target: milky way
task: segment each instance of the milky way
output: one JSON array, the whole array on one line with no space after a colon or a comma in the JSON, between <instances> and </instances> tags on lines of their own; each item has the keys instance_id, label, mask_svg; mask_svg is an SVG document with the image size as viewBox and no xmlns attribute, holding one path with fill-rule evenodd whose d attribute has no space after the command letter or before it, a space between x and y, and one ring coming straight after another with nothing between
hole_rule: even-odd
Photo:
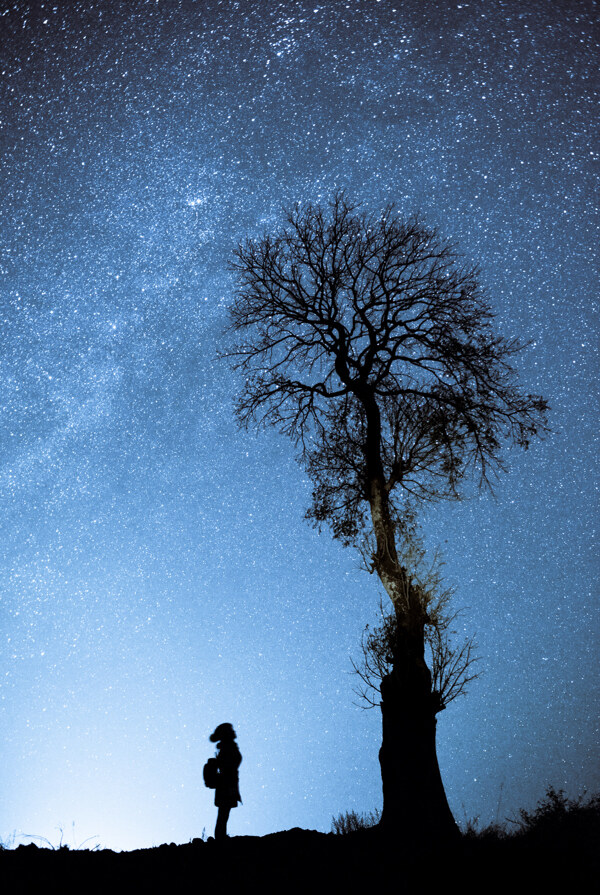
<instances>
[{"instance_id":1,"label":"milky way","mask_svg":"<svg viewBox=\"0 0 600 895\"><path fill-rule=\"evenodd\" d=\"M114 849L184 841L211 829L216 813L200 775L215 724L231 720L239 734L243 806L231 814L231 834L261 834L294 826L329 830L332 814L380 807L380 714L355 708L351 667L365 625L376 620L380 593L355 556L303 522L310 490L289 442L273 433L239 433L231 413L236 377L215 358L234 284L229 264L238 241L277 227L284 208L297 201L326 201L338 187L373 212L394 201L399 215L418 213L477 264L501 334L529 341L518 362L522 383L549 400L552 435L526 452L511 450L494 495L475 491L461 504L428 507L422 518L429 549L442 548L462 628L478 637L481 678L439 718L438 752L450 803L459 823L478 814L484 823L532 806L550 784L574 794L597 787L597 495L598 4L594 2L447 2L352 0L345 2L17 2L1 4L0 481L2 655L0 717L5 742L0 776L0 837L31 833L58 842L61 826L75 844L87 837Z\"/></svg>"}]
</instances>

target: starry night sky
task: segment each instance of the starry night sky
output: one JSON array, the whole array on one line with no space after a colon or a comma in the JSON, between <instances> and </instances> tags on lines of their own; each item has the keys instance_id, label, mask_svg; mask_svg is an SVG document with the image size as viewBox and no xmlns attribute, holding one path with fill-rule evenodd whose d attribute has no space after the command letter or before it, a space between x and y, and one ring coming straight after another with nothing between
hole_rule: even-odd
<instances>
[{"instance_id":1,"label":"starry night sky","mask_svg":"<svg viewBox=\"0 0 600 895\"><path fill-rule=\"evenodd\" d=\"M438 752L449 801L459 823L478 814L484 824L535 804L551 783L573 795L598 788L597 567L594 549L598 505L597 358L598 132L598 4L590 1L240 0L15 2L1 3L0 478L1 702L0 837L31 833L58 842L62 826L71 845L93 835L103 848L130 849L212 833L216 810L200 776L216 723L231 720L239 734L243 806L231 814L232 835L266 833L295 826L329 830L332 814L380 808L380 714L355 707L351 666L365 624L375 622L381 592L354 555L304 523L309 487L290 442L272 432L256 435L238 431L232 413L236 376L215 357L234 284L228 265L237 242L278 226L284 208L297 201L326 201L337 187L374 212L393 200L401 216L418 212L478 265L501 334L532 340L517 362L523 384L549 400L552 435L526 452L511 450L495 496L475 491L463 503L429 507L422 519L429 549L441 548L463 627L479 644L481 678L438 719Z\"/></svg>"}]
</instances>

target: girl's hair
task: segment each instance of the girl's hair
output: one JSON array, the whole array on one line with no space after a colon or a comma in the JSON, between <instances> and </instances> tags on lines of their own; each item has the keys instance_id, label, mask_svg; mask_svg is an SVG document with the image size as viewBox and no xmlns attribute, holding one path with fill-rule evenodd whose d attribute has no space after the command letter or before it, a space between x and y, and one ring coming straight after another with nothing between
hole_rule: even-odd
<instances>
[{"instance_id":1,"label":"girl's hair","mask_svg":"<svg viewBox=\"0 0 600 895\"><path fill-rule=\"evenodd\" d=\"M235 739L236 735L235 731L230 723L221 723L210 736L209 739L212 742L218 742L227 739Z\"/></svg>"}]
</instances>

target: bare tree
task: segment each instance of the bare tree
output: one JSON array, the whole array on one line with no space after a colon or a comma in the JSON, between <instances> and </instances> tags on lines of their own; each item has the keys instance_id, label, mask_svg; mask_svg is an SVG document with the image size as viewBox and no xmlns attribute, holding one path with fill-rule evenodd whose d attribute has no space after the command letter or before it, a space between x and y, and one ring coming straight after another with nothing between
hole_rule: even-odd
<instances>
[{"instance_id":1,"label":"bare tree","mask_svg":"<svg viewBox=\"0 0 600 895\"><path fill-rule=\"evenodd\" d=\"M510 362L521 346L494 333L494 313L479 288L477 269L464 264L454 249L417 219L402 221L389 206L379 217L366 214L338 193L326 209L310 205L294 209L278 232L239 246L233 266L238 276L238 289L230 310L230 328L236 342L226 353L243 378L236 412L242 425L272 425L293 439L314 487L307 515L317 526L328 525L336 538L361 550L389 595L396 620L392 666L381 682L383 739L380 755L383 789L383 827L406 838L450 834L456 831L438 768L435 744L436 706L431 673L425 661L426 630L432 609L408 573L398 549L408 497L418 500L458 497L461 482L471 470L487 485L502 467L501 446L507 441L524 447L545 429L545 400L522 392Z\"/></svg>"}]
</instances>

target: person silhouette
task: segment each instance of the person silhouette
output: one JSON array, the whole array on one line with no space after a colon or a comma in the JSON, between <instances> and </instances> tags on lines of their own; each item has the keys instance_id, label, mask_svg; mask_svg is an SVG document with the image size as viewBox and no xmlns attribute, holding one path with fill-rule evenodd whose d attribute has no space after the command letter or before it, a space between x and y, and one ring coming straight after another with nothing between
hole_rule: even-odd
<instances>
[{"instance_id":1,"label":"person silhouette","mask_svg":"<svg viewBox=\"0 0 600 895\"><path fill-rule=\"evenodd\" d=\"M223 723L218 726L209 738L210 742L217 743L216 759L218 770L218 780L215 790L215 805L218 809L215 831L215 840L222 840L227 838L227 824L231 809L235 807L242 801L239 790L239 779L238 770L242 760L241 754L237 744L235 731L230 723Z\"/></svg>"}]
</instances>

